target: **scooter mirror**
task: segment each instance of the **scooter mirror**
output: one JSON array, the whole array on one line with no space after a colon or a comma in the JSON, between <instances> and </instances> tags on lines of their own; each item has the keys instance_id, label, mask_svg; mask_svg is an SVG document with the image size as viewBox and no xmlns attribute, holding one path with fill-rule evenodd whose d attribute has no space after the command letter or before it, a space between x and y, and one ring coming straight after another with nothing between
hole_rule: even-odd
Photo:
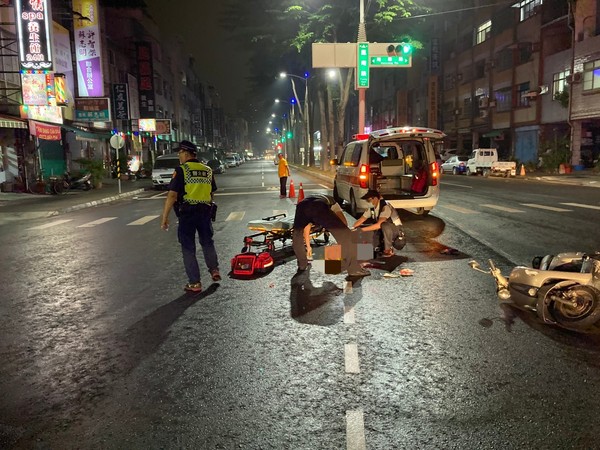
<instances>
[{"instance_id":1,"label":"scooter mirror","mask_svg":"<svg viewBox=\"0 0 600 450\"><path fill-rule=\"evenodd\" d=\"M480 269L480 266L478 262L474 260L472 260L468 263L471 268L476 270Z\"/></svg>"}]
</instances>

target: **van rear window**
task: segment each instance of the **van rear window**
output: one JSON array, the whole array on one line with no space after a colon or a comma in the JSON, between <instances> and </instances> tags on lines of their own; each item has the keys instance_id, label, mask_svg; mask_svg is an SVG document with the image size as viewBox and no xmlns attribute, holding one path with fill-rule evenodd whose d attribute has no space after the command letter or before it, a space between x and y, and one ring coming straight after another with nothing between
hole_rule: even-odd
<instances>
[{"instance_id":1,"label":"van rear window","mask_svg":"<svg viewBox=\"0 0 600 450\"><path fill-rule=\"evenodd\" d=\"M157 159L155 162L154 168L157 169L175 169L175 168L180 166L179 159Z\"/></svg>"}]
</instances>

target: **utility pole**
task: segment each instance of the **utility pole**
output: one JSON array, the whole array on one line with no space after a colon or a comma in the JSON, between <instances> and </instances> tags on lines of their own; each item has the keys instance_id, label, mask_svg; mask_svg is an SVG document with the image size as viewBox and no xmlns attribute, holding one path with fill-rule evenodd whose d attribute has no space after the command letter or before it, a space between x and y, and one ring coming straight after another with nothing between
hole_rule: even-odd
<instances>
[{"instance_id":1,"label":"utility pole","mask_svg":"<svg viewBox=\"0 0 600 450\"><path fill-rule=\"evenodd\" d=\"M366 89L358 87L358 92L359 96L358 101L358 134L364 133L365 126L366 94ZM366 29L364 19L364 0L360 0L360 16L358 30L357 43L367 42ZM358 66L355 70L359 70Z\"/></svg>"}]
</instances>

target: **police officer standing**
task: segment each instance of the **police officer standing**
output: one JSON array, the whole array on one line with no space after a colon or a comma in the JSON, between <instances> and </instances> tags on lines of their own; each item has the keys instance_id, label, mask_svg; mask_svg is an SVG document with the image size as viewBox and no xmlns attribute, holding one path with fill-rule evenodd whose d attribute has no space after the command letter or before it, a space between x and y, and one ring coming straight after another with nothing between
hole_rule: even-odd
<instances>
[{"instance_id":1,"label":"police officer standing","mask_svg":"<svg viewBox=\"0 0 600 450\"><path fill-rule=\"evenodd\" d=\"M294 218L292 240L293 249L298 261L298 271L305 271L308 266L308 260L306 247L310 246L309 232L312 224L318 225L330 232L341 246L342 252L342 269L347 271L349 277L362 277L370 275L369 271L362 268L357 261L356 246L353 242L351 233L347 225L347 221L342 210L332 196L321 194L316 194L307 197L297 204Z\"/></svg>"},{"instance_id":2,"label":"police officer standing","mask_svg":"<svg viewBox=\"0 0 600 450\"><path fill-rule=\"evenodd\" d=\"M162 215L161 228L166 231L169 227L169 212L174 209L179 219L178 232L178 239L181 244L184 264L189 283L185 285L184 290L198 293L202 291L199 266L196 254L196 232L198 232L199 240L203 253L205 262L211 275L213 281L220 281L221 277L219 271L217 253L214 245L212 222L211 218L213 193L217 189L211 168L196 160L197 147L192 143L184 140L179 144L178 153L181 166L176 168L169 185L168 192Z\"/></svg>"}]
</instances>

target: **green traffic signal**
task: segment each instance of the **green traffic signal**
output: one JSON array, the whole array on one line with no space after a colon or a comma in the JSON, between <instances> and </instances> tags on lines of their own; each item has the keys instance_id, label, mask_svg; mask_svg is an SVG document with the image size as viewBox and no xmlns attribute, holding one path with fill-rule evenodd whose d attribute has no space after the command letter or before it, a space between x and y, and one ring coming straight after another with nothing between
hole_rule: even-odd
<instances>
[{"instance_id":1,"label":"green traffic signal","mask_svg":"<svg viewBox=\"0 0 600 450\"><path fill-rule=\"evenodd\" d=\"M286 136L287 136L288 139L292 139L293 135L291 131L288 131Z\"/></svg>"}]
</instances>

